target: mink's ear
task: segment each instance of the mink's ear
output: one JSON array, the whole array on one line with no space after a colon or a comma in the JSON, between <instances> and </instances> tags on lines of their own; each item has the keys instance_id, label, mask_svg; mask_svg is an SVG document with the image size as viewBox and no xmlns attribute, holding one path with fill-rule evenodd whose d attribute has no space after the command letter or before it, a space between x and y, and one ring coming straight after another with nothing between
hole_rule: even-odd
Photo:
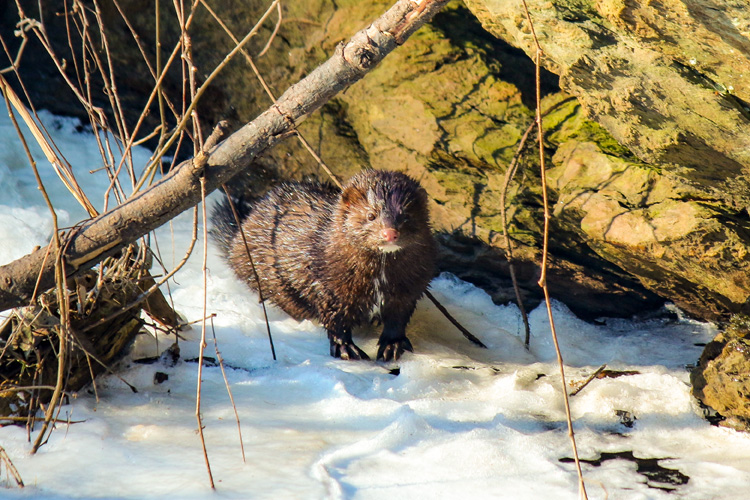
<instances>
[{"instance_id":1,"label":"mink's ear","mask_svg":"<svg viewBox=\"0 0 750 500\"><path fill-rule=\"evenodd\" d=\"M364 203L365 201L364 195L361 190L354 186L347 186L342 193L341 198L343 205L348 209L353 205L359 203Z\"/></svg>"}]
</instances>

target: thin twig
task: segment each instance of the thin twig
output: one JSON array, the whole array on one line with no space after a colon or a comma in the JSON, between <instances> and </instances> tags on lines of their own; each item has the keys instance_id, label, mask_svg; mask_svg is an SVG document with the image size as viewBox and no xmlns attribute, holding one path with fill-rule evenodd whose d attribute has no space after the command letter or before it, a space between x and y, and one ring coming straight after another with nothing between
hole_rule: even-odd
<instances>
[{"instance_id":1,"label":"thin twig","mask_svg":"<svg viewBox=\"0 0 750 500\"><path fill-rule=\"evenodd\" d=\"M8 73L12 71L16 72L19 67L20 61L28 41L28 37L26 33L34 24L30 22L22 22L17 23L21 29L16 32L22 39L21 43L16 52L16 56L8 67L0 69L0 74ZM0 34L0 40L3 40L3 45L5 45L3 37Z\"/></svg>"},{"instance_id":2,"label":"thin twig","mask_svg":"<svg viewBox=\"0 0 750 500\"><path fill-rule=\"evenodd\" d=\"M579 393L593 380L598 377L599 374L606 368L607 364L603 364L595 371L578 387L570 393L570 397L575 396Z\"/></svg>"},{"instance_id":3,"label":"thin twig","mask_svg":"<svg viewBox=\"0 0 750 500\"><path fill-rule=\"evenodd\" d=\"M192 38L187 30L184 30L182 35L183 39L182 48L183 46L183 55L182 60L184 61L186 70L188 74L188 79L190 102L194 103L197 95L196 86L197 86L196 75L198 70L193 60L192 43ZM194 155L196 155L202 150L204 150L202 134L198 112L194 111L189 115L192 121L193 133L193 139Z\"/></svg>"},{"instance_id":4,"label":"thin twig","mask_svg":"<svg viewBox=\"0 0 750 500\"><path fill-rule=\"evenodd\" d=\"M207 218L205 202L205 182L203 177L201 177L201 192L203 199L202 207L203 225L203 260L202 264L203 284L203 320L201 326L201 336L199 352L197 389L196 402L196 416L198 425L198 429L210 484L211 488L215 491L215 486L206 447L201 414L201 399L202 377L204 350L206 346L206 329L207 303L207 257L208 253L207 242Z\"/></svg>"},{"instance_id":5,"label":"thin twig","mask_svg":"<svg viewBox=\"0 0 750 500\"><path fill-rule=\"evenodd\" d=\"M58 331L58 338L59 348L56 356L58 365L56 384L46 412L44 421L31 450L31 454L35 454L43 443L48 428L53 418L53 414L57 405L61 400L66 370L67 348L67 337L69 324L69 297L65 286L64 265L62 253L62 249L58 247L56 269L56 280L57 286L58 304L60 315L60 323Z\"/></svg>"},{"instance_id":6,"label":"thin twig","mask_svg":"<svg viewBox=\"0 0 750 500\"><path fill-rule=\"evenodd\" d=\"M11 474L14 478L19 488L24 488L24 484L22 479L18 471L12 462L12 461L2 446L0 446L0 460L5 464L7 469Z\"/></svg>"},{"instance_id":7,"label":"thin twig","mask_svg":"<svg viewBox=\"0 0 750 500\"><path fill-rule=\"evenodd\" d=\"M93 391L94 391L95 401L98 404L100 401L94 372L93 367L91 363L91 358L88 353L84 349L84 354L89 370L89 374L91 378ZM79 305L81 304L81 300L79 296Z\"/></svg>"},{"instance_id":8,"label":"thin twig","mask_svg":"<svg viewBox=\"0 0 750 500\"><path fill-rule=\"evenodd\" d=\"M35 390L54 390L55 386L49 385L37 385L19 386L14 385L10 386L4 386L0 388L0 392L7 392L5 391L14 392L29 392ZM65 392L66 397L71 395L69 393ZM5 419L5 416L0 416L0 419Z\"/></svg>"},{"instance_id":9,"label":"thin twig","mask_svg":"<svg viewBox=\"0 0 750 500\"><path fill-rule=\"evenodd\" d=\"M257 289L263 313L270 345L273 360L276 361L276 355L266 307L266 303L264 295L261 288L261 282L254 263L244 230L242 228L242 223L232 197L224 184L223 188L227 197L229 205L233 214L238 230L238 232L242 239L255 281L257 285Z\"/></svg>"},{"instance_id":10,"label":"thin twig","mask_svg":"<svg viewBox=\"0 0 750 500\"><path fill-rule=\"evenodd\" d=\"M257 57L259 58L264 56L270 48L270 47L278 32L282 23L282 13L281 4L280 2L276 4L277 7L278 19L273 31L269 37L268 41L264 47L259 53ZM204 3L204 0L200 0Z\"/></svg>"},{"instance_id":11,"label":"thin twig","mask_svg":"<svg viewBox=\"0 0 750 500\"><path fill-rule=\"evenodd\" d=\"M147 174L154 171L158 161L174 143L179 132L183 130L190 119L200 98L210 85L215 78L250 39L255 35L262 24L268 16L275 5L280 0L275 0L271 6L248 34L228 53L217 67L213 69L206 79L196 91L194 99L185 111L183 117L179 122L173 135L162 147L151 162L146 168L144 172ZM141 189L148 175L144 175L140 180L134 189L134 193Z\"/></svg>"},{"instance_id":12,"label":"thin twig","mask_svg":"<svg viewBox=\"0 0 750 500\"><path fill-rule=\"evenodd\" d=\"M225 384L236 419L242 459L244 464L246 461L240 421L239 415L227 377L225 369L224 362L218 347L218 343L215 331L213 319L215 315L211 315L211 326L217 360L220 367Z\"/></svg>"},{"instance_id":13,"label":"thin twig","mask_svg":"<svg viewBox=\"0 0 750 500\"><path fill-rule=\"evenodd\" d=\"M537 122L533 121L529 126L523 135L520 141L516 152L506 172L503 188L501 192L500 204L501 208L501 215L506 247L506 254L509 265L509 270L516 297L517 304L521 313L525 331L525 345L528 350L530 342L530 329L527 312L524 305L515 271L513 252L507 217L507 205L506 200L510 183L515 175L519 164L521 155L530 134Z\"/></svg>"},{"instance_id":14,"label":"thin twig","mask_svg":"<svg viewBox=\"0 0 750 500\"><path fill-rule=\"evenodd\" d=\"M579 496L584 500L588 499L582 472L572 421L569 397L568 396L564 365L554 321L551 305L551 301L546 279L548 262L549 228L550 215L547 191L546 171L544 149L544 137L541 108L541 59L543 55L543 51L539 43L529 11L526 0L522 0L526 18L530 28L536 48L535 60L536 104L536 114L537 132L540 160L541 182L544 210L544 222L543 245L541 276L538 282L539 286L543 289L552 337L555 347L558 364L560 371L561 383L569 435L573 452L576 469L579 481Z\"/></svg>"},{"instance_id":15,"label":"thin twig","mask_svg":"<svg viewBox=\"0 0 750 500\"><path fill-rule=\"evenodd\" d=\"M452 324L457 327L466 338L473 343L478 346L483 348L487 348L487 346L460 324L434 296L433 296L429 290L425 290L425 295Z\"/></svg>"},{"instance_id":16,"label":"thin twig","mask_svg":"<svg viewBox=\"0 0 750 500\"><path fill-rule=\"evenodd\" d=\"M206 346L206 334L208 269L207 265L208 251L208 222L206 206L206 192L205 177L200 175L201 199L201 207L203 227L202 285L203 283L202 305L201 338L199 348L199 353L196 396L196 415L198 430L210 485L215 491L215 485L206 446L201 411L202 377L204 353ZM188 119L192 120L194 137L194 153L196 157L196 163L205 162L205 156L197 112L192 110L197 98L195 75L197 70L192 61L192 43L188 33L182 3L175 0L174 5L180 24L183 67L188 73L187 81L189 94L188 95L190 104L181 121L182 126L186 125ZM192 17L198 2L196 1L191 8L190 17ZM183 93L183 104L184 106L186 93ZM149 176L147 173L141 180Z\"/></svg>"},{"instance_id":17,"label":"thin twig","mask_svg":"<svg viewBox=\"0 0 750 500\"><path fill-rule=\"evenodd\" d=\"M229 134L230 129L230 125L228 121L223 120L216 124L213 130L204 143L202 149L204 152L208 151L214 147Z\"/></svg>"},{"instance_id":18,"label":"thin twig","mask_svg":"<svg viewBox=\"0 0 750 500\"><path fill-rule=\"evenodd\" d=\"M160 0L155 0L155 45L154 50L156 54L156 67L153 75L155 82L155 88L158 92L158 102L160 121L163 127L159 138L158 145L155 149L159 149L166 137L166 112L164 108L165 101L170 106L176 119L178 114L172 104L167 98L156 75L161 74L162 68L161 57L162 59L161 36L160 5Z\"/></svg>"},{"instance_id":19,"label":"thin twig","mask_svg":"<svg viewBox=\"0 0 750 500\"><path fill-rule=\"evenodd\" d=\"M8 421L9 422L22 422L26 421L28 417L22 416L0 416L0 422ZM61 424L70 425L74 424L83 423L88 420L72 420L69 418L65 419L54 419L51 421L55 424ZM48 389L53 389L53 386L42 386L43 388Z\"/></svg>"},{"instance_id":20,"label":"thin twig","mask_svg":"<svg viewBox=\"0 0 750 500\"><path fill-rule=\"evenodd\" d=\"M28 407L29 409L25 425L27 442L31 442L31 433L33 430L36 419L36 410L39 405L38 399L42 389L32 389ZM43 367L45 358L41 357L36 349L35 350L36 359L41 360L36 366L35 372L33 378L33 382L35 386L41 385L43 374Z\"/></svg>"}]
</instances>

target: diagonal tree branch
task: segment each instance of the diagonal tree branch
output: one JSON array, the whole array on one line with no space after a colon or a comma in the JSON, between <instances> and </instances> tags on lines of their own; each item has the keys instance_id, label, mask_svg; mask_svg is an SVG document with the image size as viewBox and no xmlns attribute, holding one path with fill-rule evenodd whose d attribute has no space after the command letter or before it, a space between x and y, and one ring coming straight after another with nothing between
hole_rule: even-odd
<instances>
[{"instance_id":1,"label":"diagonal tree branch","mask_svg":"<svg viewBox=\"0 0 750 500\"><path fill-rule=\"evenodd\" d=\"M92 267L121 248L158 227L201 201L201 175L205 178L206 191L211 192L250 164L252 159L291 134L296 126L335 95L359 80L388 54L434 16L449 0L398 0L396 4L368 27L354 35L350 41L339 46L332 57L299 82L288 89L274 105L207 153L202 152L193 159L183 162L157 183L108 212L79 224L65 236L64 252L65 274L70 277ZM27 304L39 276L40 289L50 289L54 284L54 259L45 259L48 249L44 247L0 268L0 311Z\"/></svg>"}]
</instances>

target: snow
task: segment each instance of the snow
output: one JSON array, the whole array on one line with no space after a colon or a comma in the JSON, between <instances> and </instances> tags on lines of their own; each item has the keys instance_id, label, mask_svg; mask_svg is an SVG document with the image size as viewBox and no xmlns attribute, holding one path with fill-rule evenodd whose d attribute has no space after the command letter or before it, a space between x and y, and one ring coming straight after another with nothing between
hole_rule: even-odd
<instances>
[{"instance_id":1,"label":"snow","mask_svg":"<svg viewBox=\"0 0 750 500\"><path fill-rule=\"evenodd\" d=\"M198 436L195 409L197 364L188 360L198 355L199 325L184 333L180 361L174 366L136 363L137 359L160 354L174 339L143 334L117 369L119 375L139 389L135 394L115 376L97 379L98 401L90 389L81 391L62 409L61 417L76 423L57 426L47 443L33 457L24 427L0 428L0 441L28 486L18 490L4 473L0 497L13 499L128 498L308 498L395 499L434 498L578 499L577 479L572 463L561 460L572 456L560 389L560 378L544 306L531 312L531 351L523 348L521 317L515 305L495 306L486 293L447 274L432 282L433 293L470 330L489 346L485 351L466 341L427 300L420 303L408 329L415 351L393 365L335 360L328 355L328 342L322 329L309 321L298 323L273 306L268 309L278 360L273 362L258 299L234 278L209 245L208 312L216 314L213 325L239 415L246 460L242 461L237 426L220 368L211 365L203 369L202 416L216 492L211 491ZM708 424L690 393L688 365L697 362L702 346L716 334L716 326L685 319L676 308L649 319L603 319L595 324L580 321L561 302L552 303L569 383L580 382L606 362L608 369L638 371L630 376L596 379L570 400L580 457L592 462L582 464L590 499L745 499L750 483L750 436ZM4 196L0 204L0 263L9 262L48 240L53 225L8 118L0 119L0 177ZM44 114L43 118L72 165L82 165L79 179L89 194L100 193L108 183L103 173L87 174L100 163L92 135L76 131L76 121ZM189 320L201 318L203 292L200 249L170 285L176 309ZM166 261L178 262L190 239L192 214L185 214L156 233ZM636 462L619 458L597 461L603 453L628 453L640 459L659 458L659 465L690 477L686 484L669 484L637 471ZM73 224L84 215L41 159L39 165L64 225ZM376 351L377 328L356 331L355 342L372 356ZM209 323L207 356L217 357ZM135 162L145 163L149 152L138 149ZM167 382L154 383L156 372L168 375Z\"/></svg>"}]
</instances>

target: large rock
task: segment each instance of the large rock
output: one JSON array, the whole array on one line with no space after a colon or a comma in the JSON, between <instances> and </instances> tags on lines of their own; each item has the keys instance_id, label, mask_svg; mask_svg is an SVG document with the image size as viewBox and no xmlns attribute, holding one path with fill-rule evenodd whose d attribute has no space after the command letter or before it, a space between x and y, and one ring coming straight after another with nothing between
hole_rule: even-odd
<instances>
[{"instance_id":1,"label":"large rock","mask_svg":"<svg viewBox=\"0 0 750 500\"><path fill-rule=\"evenodd\" d=\"M705 405L717 411L722 418L721 424L741 430L750 430L750 369L750 318L743 315L734 316L728 327L706 346L698 365L691 374L691 382L693 386L693 394Z\"/></svg>"},{"instance_id":2,"label":"large rock","mask_svg":"<svg viewBox=\"0 0 750 500\"><path fill-rule=\"evenodd\" d=\"M669 299L698 317L715 318L746 309L750 286L744 257L749 237L745 171L750 165L746 115L747 61L746 15L737 3L734 14L707 13L698 1L662 14L634 3L578 1L529 2L546 53L542 84L546 134L545 150L554 212L551 224L550 290L582 316L630 315ZM532 52L526 21L517 2L469 0L488 33L462 4L456 1L366 77L305 122L301 129L318 153L344 178L364 166L404 170L421 180L433 199L431 210L443 246L442 267L488 289L499 302L511 301L500 201L508 166L534 113L533 64L520 49ZM283 2L283 24L258 66L277 95L330 55L338 44L390 6L391 0L351 1ZM539 299L538 279L542 222L537 149L530 143L508 193L510 231L525 297L531 302ZM199 111L207 127L222 117L247 122L270 104L245 61L238 57L220 74ZM121 89L138 112L152 81L114 4L102 1L102 11ZM223 31L202 8L191 32L195 59L204 77L233 46ZM263 163L272 176L295 177L318 174L318 165L293 141L286 141ZM210 4L240 38L266 7L266 1L221 0ZM150 58L154 55L152 3L120 2ZM40 88L32 95L39 105L56 109L58 97L43 102L53 72L37 70L45 55L27 48L21 73ZM63 52L70 50L64 39L64 17L48 11L44 21ZM178 36L174 20L163 8L161 28L165 56ZM251 54L259 54L275 25L273 16L249 46ZM172 94L181 87L181 73L173 72L165 84ZM15 10L8 6L0 21L7 33ZM37 2L28 0L27 14L32 15ZM735 15L732 31L723 21Z\"/></svg>"},{"instance_id":3,"label":"large rock","mask_svg":"<svg viewBox=\"0 0 750 500\"><path fill-rule=\"evenodd\" d=\"M747 217L732 212L721 200L713 199L682 176L665 166L660 168L602 147L606 143L575 138L580 132L560 138L563 128L550 133L549 140L553 142L563 139L553 157L553 166L548 173L549 183L558 195L554 213L559 223L576 232L577 236L600 256L638 278L645 287L674 302L694 315L705 318L719 318L727 313L745 310L750 291L749 264L746 259L748 242ZM569 121L577 102L561 102L548 116L551 129L556 127L557 116L561 114Z\"/></svg>"},{"instance_id":4,"label":"large rock","mask_svg":"<svg viewBox=\"0 0 750 500\"><path fill-rule=\"evenodd\" d=\"M750 136L747 132L750 95L750 10L744 0L724 1L719 9L713 0L662 0L658 2L643 2L632 0L530 0L528 4L540 43L545 53L544 64L560 77L561 87L579 98L588 116L606 127L617 140L645 161L656 164L672 164L680 174L719 195L728 188L735 192L738 208L744 208L748 201L746 171L750 164ZM490 32L533 55L536 49L522 8L515 2L504 0L466 0Z\"/></svg>"},{"instance_id":5,"label":"large rock","mask_svg":"<svg viewBox=\"0 0 750 500\"><path fill-rule=\"evenodd\" d=\"M615 150L614 156L590 144L568 143L555 152L552 182L560 197L555 217L564 218L594 252L638 278L644 286L702 318L718 318L729 312L747 311L750 292L746 254L750 237L748 173L750 166L750 107L750 12L745 1L724 1L720 9L710 0L666 0L658 2L621 1L533 0L527 2L544 55L544 65L559 76L562 89L576 96L587 117L599 123L636 157ZM503 0L467 0L467 4L491 33L534 56L536 48L523 9L516 3Z\"/></svg>"}]
</instances>

